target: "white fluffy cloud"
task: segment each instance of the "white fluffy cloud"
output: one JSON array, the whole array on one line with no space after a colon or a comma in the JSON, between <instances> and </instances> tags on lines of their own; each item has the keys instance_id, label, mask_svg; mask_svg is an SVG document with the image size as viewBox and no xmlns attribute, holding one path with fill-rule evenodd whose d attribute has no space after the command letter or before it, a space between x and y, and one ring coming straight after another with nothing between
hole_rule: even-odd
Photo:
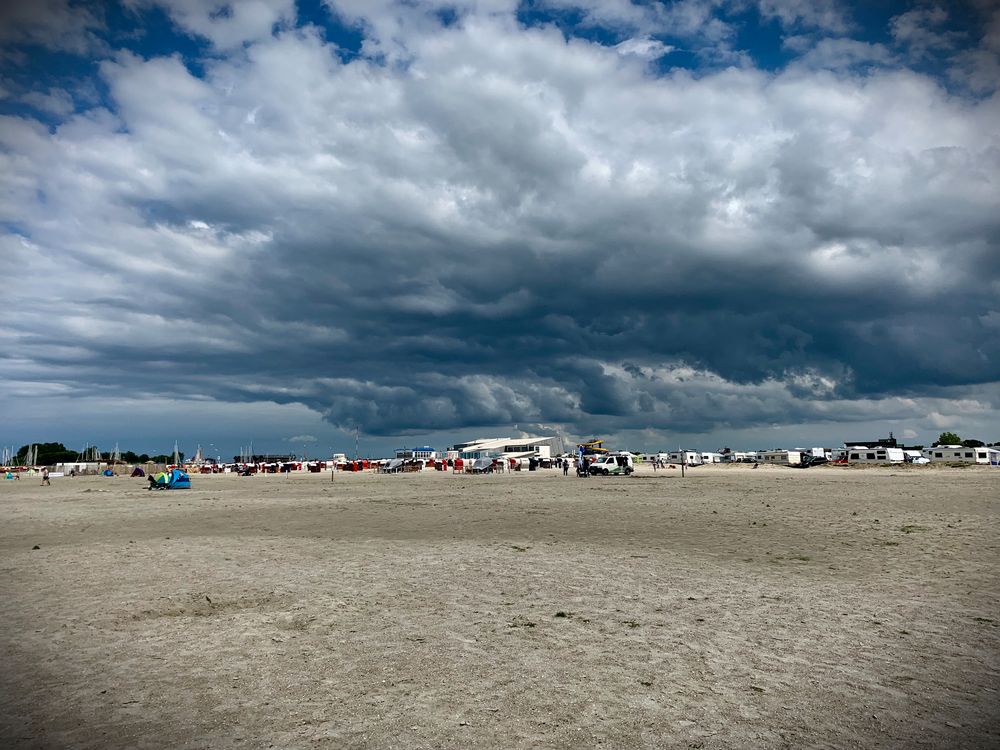
<instances>
[{"instance_id":1,"label":"white fluffy cloud","mask_svg":"<svg viewBox=\"0 0 1000 750\"><path fill-rule=\"evenodd\" d=\"M0 399L168 396L180 403L301 403L339 427L361 422L371 434L425 434L515 423L557 426L569 432L746 430L773 424L883 423L929 430L926 415L973 420L997 414L1000 350L991 322L998 315L999 101L953 95L928 76L896 66L884 47L845 40L820 41L797 63L773 75L751 67L657 75L648 66L666 47L646 34L665 19L630 3L583 3L593 23L614 23L634 36L615 46L569 37L551 25L525 27L506 2L424 3L334 1L336 13L366 30L365 54L347 64L315 28L290 28L291 3L256 3L229 10L176 1L164 7L181 27L210 40L215 50L198 78L178 56L143 57L118 51L99 65L109 104L72 114L53 130L27 117L6 116L0 125L2 251L21 271L18 285L7 286ZM834 28L836 16L809 16L801 5L762 4L785 23ZM670 8L706 33L711 4L681 3ZM456 23L443 24L434 11L457 12Z\"/></svg>"},{"instance_id":2,"label":"white fluffy cloud","mask_svg":"<svg viewBox=\"0 0 1000 750\"><path fill-rule=\"evenodd\" d=\"M761 16L767 19L777 19L785 28L809 28L836 34L843 34L850 30L852 25L841 3L836 0L755 0Z\"/></svg>"}]
</instances>

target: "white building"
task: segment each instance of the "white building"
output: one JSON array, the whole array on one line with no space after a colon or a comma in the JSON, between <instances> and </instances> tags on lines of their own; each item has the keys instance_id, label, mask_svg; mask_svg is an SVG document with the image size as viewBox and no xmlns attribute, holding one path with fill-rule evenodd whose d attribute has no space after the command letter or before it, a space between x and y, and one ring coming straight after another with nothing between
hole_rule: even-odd
<instances>
[{"instance_id":1,"label":"white building","mask_svg":"<svg viewBox=\"0 0 1000 750\"><path fill-rule=\"evenodd\" d=\"M77 474L98 474L104 471L109 465L105 462L95 462L78 461L74 462L59 463L54 466L54 470L69 475L71 472Z\"/></svg>"},{"instance_id":2,"label":"white building","mask_svg":"<svg viewBox=\"0 0 1000 750\"><path fill-rule=\"evenodd\" d=\"M402 448L394 450L396 459L419 459L427 461L436 459L436 450L429 446L423 446L415 448Z\"/></svg>"},{"instance_id":3,"label":"white building","mask_svg":"<svg viewBox=\"0 0 1000 750\"><path fill-rule=\"evenodd\" d=\"M457 451L459 457L464 460L473 460L484 458L526 459L533 457L541 459L551 458L551 443L559 438L549 437L521 437L515 438L507 437L505 438L484 438L466 443L456 444L452 450Z\"/></svg>"},{"instance_id":4,"label":"white building","mask_svg":"<svg viewBox=\"0 0 1000 750\"><path fill-rule=\"evenodd\" d=\"M989 447L981 447L973 448L957 445L942 445L923 450L923 455L933 462L943 461L973 463L991 465L1000 465L1000 449Z\"/></svg>"},{"instance_id":5,"label":"white building","mask_svg":"<svg viewBox=\"0 0 1000 750\"><path fill-rule=\"evenodd\" d=\"M702 464L723 463L723 457L721 453L715 452L701 452Z\"/></svg>"}]
</instances>

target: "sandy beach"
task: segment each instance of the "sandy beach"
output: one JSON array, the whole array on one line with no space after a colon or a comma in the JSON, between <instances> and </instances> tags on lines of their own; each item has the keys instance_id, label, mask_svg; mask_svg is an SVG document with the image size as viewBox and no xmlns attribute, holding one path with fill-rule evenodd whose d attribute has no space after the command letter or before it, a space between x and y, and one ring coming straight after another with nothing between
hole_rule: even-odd
<instances>
[{"instance_id":1,"label":"sandy beach","mask_svg":"<svg viewBox=\"0 0 1000 750\"><path fill-rule=\"evenodd\" d=\"M796 748L800 747L973 748L1000 747L1000 469L913 467L871 469L702 467L682 478L674 471L582 480L553 471L474 477L432 472L410 475L193 476L193 490L150 493L141 479L58 478L45 488L35 478L0 483L0 622L2 709L0 746L16 748L388 748Z\"/></svg>"}]
</instances>

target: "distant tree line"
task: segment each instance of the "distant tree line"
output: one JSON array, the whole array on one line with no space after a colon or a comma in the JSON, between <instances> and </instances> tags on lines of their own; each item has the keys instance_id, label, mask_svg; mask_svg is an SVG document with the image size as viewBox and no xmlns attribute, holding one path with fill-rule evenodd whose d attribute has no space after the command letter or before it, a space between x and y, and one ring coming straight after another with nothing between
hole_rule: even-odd
<instances>
[{"instance_id":1,"label":"distant tree line","mask_svg":"<svg viewBox=\"0 0 1000 750\"><path fill-rule=\"evenodd\" d=\"M959 445L972 448L983 447L988 445L979 439L967 439L963 440L958 434L948 431L940 434L938 439L933 444L933 446L946 445ZM1000 440L990 444L990 446L1000 444Z\"/></svg>"},{"instance_id":2,"label":"distant tree line","mask_svg":"<svg viewBox=\"0 0 1000 750\"><path fill-rule=\"evenodd\" d=\"M23 464L27 461L29 451L33 445L37 450L37 465L52 465L60 463L71 463L76 462L81 454L79 451L68 449L64 444L56 442L48 443L35 443L22 446L16 454L16 463ZM132 451L121 451L121 458L124 463L134 464L151 462L155 463L170 463L173 459L173 454L159 454L151 456L147 454L137 454ZM100 452L100 458L104 461L111 461L112 452ZM179 458L183 462L185 453L179 452ZM83 450L85 454L89 446Z\"/></svg>"}]
</instances>

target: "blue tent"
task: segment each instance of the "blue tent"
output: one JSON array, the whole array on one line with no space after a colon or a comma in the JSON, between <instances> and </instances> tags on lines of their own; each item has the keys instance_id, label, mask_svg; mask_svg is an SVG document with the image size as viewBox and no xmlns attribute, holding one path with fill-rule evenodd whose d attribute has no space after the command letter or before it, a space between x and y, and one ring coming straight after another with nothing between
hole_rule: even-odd
<instances>
[{"instance_id":1,"label":"blue tent","mask_svg":"<svg viewBox=\"0 0 1000 750\"><path fill-rule=\"evenodd\" d=\"M151 482L150 489L187 489L191 488L191 483L188 474L182 470L178 469L172 469L166 472L161 472L150 478Z\"/></svg>"},{"instance_id":2,"label":"blue tent","mask_svg":"<svg viewBox=\"0 0 1000 750\"><path fill-rule=\"evenodd\" d=\"M191 482L189 476L185 471L178 469L174 469L170 471L168 486L169 489L187 489L191 488Z\"/></svg>"}]
</instances>

